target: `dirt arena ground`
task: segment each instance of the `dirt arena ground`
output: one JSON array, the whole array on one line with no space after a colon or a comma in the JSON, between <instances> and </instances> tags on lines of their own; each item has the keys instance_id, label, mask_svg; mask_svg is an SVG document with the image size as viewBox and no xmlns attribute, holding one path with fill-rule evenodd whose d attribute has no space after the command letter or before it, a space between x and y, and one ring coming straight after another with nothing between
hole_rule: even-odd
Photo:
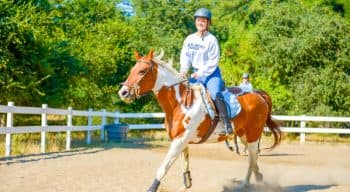
<instances>
[{"instance_id":1,"label":"dirt arena ground","mask_svg":"<svg viewBox=\"0 0 350 192\"><path fill-rule=\"evenodd\" d=\"M151 184L157 169L164 157L167 149L166 147L158 147L152 148L142 145L122 145L97 148L76 150L68 152L26 156L0 159L0 192L30 192L34 191L47 192L70 192L74 191L91 192L139 192L146 191ZM350 145L342 144L289 144L283 143L274 150L270 152L263 151L259 159L260 170L265 175L263 184L257 184L253 175L252 184L248 191L289 192L350 192ZM239 191L238 186L246 174L247 166L247 156L239 156L229 151L223 143L212 144L190 145L190 163L193 185L191 189L185 190L191 192L226 192ZM178 158L160 185L159 192L172 192L183 191L182 178L182 159Z\"/></svg>"}]
</instances>

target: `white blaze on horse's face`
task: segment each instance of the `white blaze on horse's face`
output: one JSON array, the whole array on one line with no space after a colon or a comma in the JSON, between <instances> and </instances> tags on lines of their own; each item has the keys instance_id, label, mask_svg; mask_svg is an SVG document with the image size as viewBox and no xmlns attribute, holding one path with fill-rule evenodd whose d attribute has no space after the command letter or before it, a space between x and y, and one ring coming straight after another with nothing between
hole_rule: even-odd
<instances>
[{"instance_id":1,"label":"white blaze on horse's face","mask_svg":"<svg viewBox=\"0 0 350 192\"><path fill-rule=\"evenodd\" d=\"M131 102L135 99L134 94L130 93L131 92L127 86L123 85L121 89L119 90L118 94L122 101L126 102L127 103L133 103Z\"/></svg>"}]
</instances>

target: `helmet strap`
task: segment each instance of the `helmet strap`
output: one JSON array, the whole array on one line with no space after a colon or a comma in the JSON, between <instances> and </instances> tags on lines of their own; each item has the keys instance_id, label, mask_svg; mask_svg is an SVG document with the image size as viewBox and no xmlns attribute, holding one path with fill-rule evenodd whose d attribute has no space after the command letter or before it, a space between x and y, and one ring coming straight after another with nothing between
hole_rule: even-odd
<instances>
[{"instance_id":1,"label":"helmet strap","mask_svg":"<svg viewBox=\"0 0 350 192\"><path fill-rule=\"evenodd\" d=\"M202 40L204 41L204 38L208 31L206 30L204 31L200 31L199 34Z\"/></svg>"}]
</instances>

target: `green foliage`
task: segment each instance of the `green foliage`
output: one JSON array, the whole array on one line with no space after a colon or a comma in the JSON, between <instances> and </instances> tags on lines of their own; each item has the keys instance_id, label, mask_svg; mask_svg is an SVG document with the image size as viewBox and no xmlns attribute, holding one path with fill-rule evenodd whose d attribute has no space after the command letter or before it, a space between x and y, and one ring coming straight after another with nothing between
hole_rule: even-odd
<instances>
[{"instance_id":1,"label":"green foliage","mask_svg":"<svg viewBox=\"0 0 350 192\"><path fill-rule=\"evenodd\" d=\"M193 18L193 14L198 3L190 1L188 2L182 1L178 1L148 0L134 0L133 3L135 5L136 15L130 19L130 23L135 31L132 41L136 51L140 52L141 56L147 54L150 49L154 49L159 52L162 48L165 52L165 56L164 60L170 59L174 59L175 67L178 67L178 61L183 41L186 36L194 31ZM161 111L159 106L154 97L148 96L137 101L127 107L124 107L123 110L130 111ZM121 107L126 104L119 103L117 105Z\"/></svg>"},{"instance_id":2,"label":"green foliage","mask_svg":"<svg viewBox=\"0 0 350 192\"><path fill-rule=\"evenodd\" d=\"M254 88L266 90L273 98L273 114L350 116L350 2L346 0L240 0L230 1L224 0L176 1L154 0L131 0L137 15L126 18L116 7L117 0L76 0L72 1L58 0L20 0L18 1L0 1L0 104L5 104L9 101L14 101L15 105L36 106L46 103L51 107L64 108L71 106L75 109L87 110L87 109L129 112L157 112L161 110L153 94L143 97L129 105L121 102L117 95L119 84L125 80L131 67L135 64L134 50L146 55L151 48L159 51L162 47L165 51L165 59L174 58L175 67L179 67L179 56L183 41L187 35L194 32L193 14L199 7L207 7L214 13L210 30L218 38L221 48L221 56L220 67L227 85L231 86L239 84L243 72L249 72ZM39 134L21 134L13 137L15 153L22 154L26 151L39 152ZM65 149L65 133L48 133L48 151L58 151ZM40 116L15 116L15 124L28 125L40 125ZM162 118L130 120L142 123L162 123ZM74 141L85 141L85 134L81 132L73 132ZM87 118L74 118L74 125L85 124ZM66 124L65 118L58 121L49 121L48 124ZM4 127L5 116L0 114L0 122ZM0 135L0 143L4 144L4 135ZM102 119L93 119L98 125ZM323 126L318 123L312 126Z\"/></svg>"},{"instance_id":3,"label":"green foliage","mask_svg":"<svg viewBox=\"0 0 350 192\"><path fill-rule=\"evenodd\" d=\"M48 8L48 4L35 6L29 3L22 3L15 6L11 3L2 2L5 14L1 23L1 38L7 43L2 44L1 63L1 86L5 91L1 92L0 101L5 102L12 99L18 105L40 105L47 102L51 107L65 107L70 106L83 109L90 107L101 108L114 108L112 100L117 91L117 84L123 80L128 69L131 64L130 60L132 43L130 43L133 31L124 20L115 8L115 3L111 1L83 1L78 1L55 3Z\"/></svg>"},{"instance_id":4,"label":"green foliage","mask_svg":"<svg viewBox=\"0 0 350 192\"><path fill-rule=\"evenodd\" d=\"M332 111L347 112L343 109L348 107L349 93L350 89L349 82L349 65L350 58L348 54L350 47L348 46L350 26L346 21L335 14L327 8L319 7L304 7L297 3L282 3L267 10L266 14L257 25L255 31L256 37L253 42L254 50L257 56L257 63L256 68L259 75L270 80L276 85L286 85L286 89L292 96L284 98L282 104L291 101L291 106L284 109L294 113L305 113L321 115L331 115Z\"/></svg>"},{"instance_id":5,"label":"green foliage","mask_svg":"<svg viewBox=\"0 0 350 192\"><path fill-rule=\"evenodd\" d=\"M178 1L148 0L133 0L136 10L136 16L132 18L132 24L137 32L135 33L134 42L137 46L138 51L145 54L152 48L157 49L163 48L168 57L173 57L178 58L185 36L191 33L195 30L193 22L193 14L196 8L196 3L191 1L187 2L183 1Z\"/></svg>"},{"instance_id":6,"label":"green foliage","mask_svg":"<svg viewBox=\"0 0 350 192\"><path fill-rule=\"evenodd\" d=\"M162 111L152 95L144 97L129 105L122 103L117 96L118 84L126 79L129 71L135 62L132 52L137 51L144 55L152 48L156 50L165 49L165 59L173 58L177 67L183 41L187 35L194 32L193 13L200 7L207 7L213 11L213 24L209 30L218 37L221 48L221 69L227 85L237 85L241 80L242 72L249 72L255 88L265 90L273 97L275 114L349 115L350 38L349 15L350 4L345 0L264 0L214 1L206 0L196 1L132 0L137 15L126 18L116 7L117 0L82 0L72 1L50 0L30 1L0 1L0 90L0 104L12 100L17 105L39 106L45 102L51 107L65 108L71 106L75 109L93 108L97 110L104 108L110 111L117 110L125 112Z\"/></svg>"},{"instance_id":7,"label":"green foliage","mask_svg":"<svg viewBox=\"0 0 350 192\"><path fill-rule=\"evenodd\" d=\"M301 1L304 5L311 6L323 6L331 8L334 12L339 14L340 16L345 17L349 22L350 20L350 2L347 0L301 0Z\"/></svg>"},{"instance_id":8,"label":"green foliage","mask_svg":"<svg viewBox=\"0 0 350 192\"><path fill-rule=\"evenodd\" d=\"M29 4L23 5L16 5L8 1L2 1L0 7L1 16L0 25L0 37L1 41L0 50L0 84L1 90L0 97L0 101L17 100L19 104L33 104L26 101L28 100L32 100L34 104L38 104L42 95L44 94L40 84L50 76L45 66L47 64L47 57L49 49L39 36L42 30L41 28L33 29L33 25L40 25L48 20L47 14L33 14L37 12L37 8Z\"/></svg>"},{"instance_id":9,"label":"green foliage","mask_svg":"<svg viewBox=\"0 0 350 192\"><path fill-rule=\"evenodd\" d=\"M350 89L349 87L350 77L340 70L331 66L327 66L326 68L318 69L314 68L310 68L306 69L304 73L295 76L296 81L293 85L294 91L293 97L295 100L295 110L297 114L323 115L328 114L326 115L340 116L349 114L348 110L350 106ZM332 77L330 78L324 78L326 77Z\"/></svg>"}]
</instances>

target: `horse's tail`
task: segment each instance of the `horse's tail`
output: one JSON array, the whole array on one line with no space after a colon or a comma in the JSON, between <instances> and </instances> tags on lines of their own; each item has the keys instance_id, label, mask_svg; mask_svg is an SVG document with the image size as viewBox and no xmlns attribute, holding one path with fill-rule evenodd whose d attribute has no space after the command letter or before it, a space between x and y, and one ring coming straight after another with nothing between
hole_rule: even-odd
<instances>
[{"instance_id":1,"label":"horse's tail","mask_svg":"<svg viewBox=\"0 0 350 192\"><path fill-rule=\"evenodd\" d=\"M271 115L272 111L272 102L271 98L265 91L261 90L254 90L254 92L260 95L265 101L268 105L268 114L266 122L266 124L269 129L272 133L274 137L274 144L270 147L265 149L272 149L276 147L276 146L280 144L282 137L282 132L280 128L280 125L274 120L273 120Z\"/></svg>"}]
</instances>

